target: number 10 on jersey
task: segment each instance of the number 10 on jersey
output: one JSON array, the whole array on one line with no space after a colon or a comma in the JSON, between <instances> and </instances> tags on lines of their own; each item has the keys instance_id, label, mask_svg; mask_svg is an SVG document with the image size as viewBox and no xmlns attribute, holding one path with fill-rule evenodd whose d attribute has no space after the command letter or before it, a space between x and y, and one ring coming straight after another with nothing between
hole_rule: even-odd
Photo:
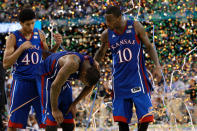
<instances>
[{"instance_id":1,"label":"number 10 on jersey","mask_svg":"<svg viewBox=\"0 0 197 131\"><path fill-rule=\"evenodd\" d=\"M132 53L130 49L128 48L123 49L125 50L119 50L117 53L119 57L119 63L126 62L130 61L132 58Z\"/></svg>"}]
</instances>

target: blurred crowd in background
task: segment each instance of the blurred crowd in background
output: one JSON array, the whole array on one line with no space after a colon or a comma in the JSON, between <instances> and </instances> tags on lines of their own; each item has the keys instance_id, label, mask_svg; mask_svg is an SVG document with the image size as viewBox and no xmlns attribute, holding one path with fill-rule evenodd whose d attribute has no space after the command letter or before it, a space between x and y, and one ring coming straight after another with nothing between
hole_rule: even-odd
<instances>
[{"instance_id":1,"label":"blurred crowd in background","mask_svg":"<svg viewBox=\"0 0 197 131\"><path fill-rule=\"evenodd\" d=\"M51 37L51 33L59 32L63 37L62 48L58 49L61 51L63 50L76 51L82 53L86 53L93 56L101 44L100 37L102 31L107 28L103 17L106 7L110 5L117 5L121 7L126 19L134 19L138 18L144 26L148 34L150 40L154 45L157 51L163 70L163 80L160 82L155 81L155 90L152 94L152 99L155 110L155 120L154 124L171 123L175 122L175 117L177 123L183 124L192 123L197 124L197 54L196 50L197 44L197 8L195 0L141 0L140 9L138 0L115 0L93 0L42 0L41 2L37 0L5 0L0 3L0 23L13 22L17 22L17 18L22 6L29 3L35 11L37 16L37 19L42 22L42 29L45 33L47 38L48 47L53 46L53 40ZM93 115L91 121L96 121L91 123L91 126L96 127L108 127L113 126L111 102L111 69L112 61L110 51L108 51L101 67L102 76L99 83L94 90L92 94L84 100L78 105L78 112L76 120L76 127L85 127L90 113L90 106L92 105L95 93L99 88L93 112L99 111ZM5 86L6 94L9 102L9 93L12 79L11 70L7 70ZM5 48L5 42L9 32L0 34L0 62L3 58L3 52ZM81 84L77 81L72 81L74 98L76 97L82 89ZM145 53L147 69L152 72L153 63L147 53ZM5 110L3 118L6 123L8 113ZM132 120L132 124L138 123L136 118ZM189 116L188 109L192 115L192 122ZM153 83L152 77L150 72L150 77ZM86 22L81 22L82 20Z\"/></svg>"}]
</instances>

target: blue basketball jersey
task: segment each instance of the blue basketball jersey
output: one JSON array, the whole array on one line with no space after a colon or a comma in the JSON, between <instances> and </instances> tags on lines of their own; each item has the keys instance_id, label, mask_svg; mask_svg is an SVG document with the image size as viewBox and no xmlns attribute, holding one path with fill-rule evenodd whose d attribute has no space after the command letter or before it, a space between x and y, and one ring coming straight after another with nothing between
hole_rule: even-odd
<instances>
[{"instance_id":1,"label":"blue basketball jersey","mask_svg":"<svg viewBox=\"0 0 197 131\"><path fill-rule=\"evenodd\" d=\"M124 98L130 97L133 93L137 92L140 90L144 92L144 93L149 92L152 88L150 81L149 81L145 66L144 56L143 55L142 44L139 40L135 32L134 26L134 22L132 20L128 20L123 34L119 34L109 29L108 30L108 35L109 43L112 54L113 62L113 66L112 70L113 80L114 95L117 99L117 97ZM134 90L133 92L133 89L137 89L136 91Z\"/></svg>"},{"instance_id":2,"label":"blue basketball jersey","mask_svg":"<svg viewBox=\"0 0 197 131\"><path fill-rule=\"evenodd\" d=\"M42 43L39 34L38 29L35 28L32 34L32 36L29 41L31 42L34 47L33 49L28 49L23 51L23 52L19 57L13 67L13 74L14 78L18 78L27 79L32 78L36 75L33 74L35 73L37 69L36 68L37 64L41 62L42 60ZM13 32L16 38L16 49L20 47L26 40L27 42L27 40L18 29L17 31Z\"/></svg>"},{"instance_id":3,"label":"blue basketball jersey","mask_svg":"<svg viewBox=\"0 0 197 131\"><path fill-rule=\"evenodd\" d=\"M84 60L84 56L82 54L75 52L63 51L61 52L54 53L49 56L41 63L39 67L39 72L37 72L41 75L45 74L48 78L49 77L53 76L55 78L60 68L59 69L58 59L63 56L71 54L75 54L75 55L79 56L80 60L81 60L79 68L80 71L81 65L82 64ZM77 72L73 74L68 78L73 79L78 79L78 72Z\"/></svg>"},{"instance_id":4,"label":"blue basketball jersey","mask_svg":"<svg viewBox=\"0 0 197 131\"><path fill-rule=\"evenodd\" d=\"M40 85L41 88L39 90L41 98L41 102L43 109L44 114L43 115L43 120L41 121L45 122L50 119L51 120L53 121L52 114L49 112L51 112L50 101L50 91L51 85L56 77L60 69L58 61L61 57L66 55L73 54L78 55L81 61L78 70L80 70L82 64L84 60L84 56L76 52L61 51L63 52L54 53L49 56L40 64L39 63L38 73L39 73L37 78L41 80ZM68 80L66 81L62 87L62 89L58 100L58 104L63 102L66 106L62 107L61 108L61 104L57 105L60 106L59 109L66 108L72 103L72 89L69 80L76 79L78 79L79 73L79 71L78 71L70 76ZM65 119L71 119L72 117L71 113L68 118L68 116L65 116ZM68 109L64 109L64 113L66 110ZM41 79L39 78L40 76L41 78ZM70 103L69 104L69 105L66 104ZM47 119L48 116L49 119ZM50 113L47 113L48 112ZM47 114L47 117L46 116Z\"/></svg>"}]
</instances>

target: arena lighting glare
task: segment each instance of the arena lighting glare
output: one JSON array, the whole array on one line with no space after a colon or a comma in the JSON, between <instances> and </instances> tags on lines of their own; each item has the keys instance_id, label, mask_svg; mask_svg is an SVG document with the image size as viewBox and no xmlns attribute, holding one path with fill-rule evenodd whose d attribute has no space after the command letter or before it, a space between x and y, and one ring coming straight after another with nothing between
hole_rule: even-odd
<instances>
[{"instance_id":1,"label":"arena lighting glare","mask_svg":"<svg viewBox=\"0 0 197 131\"><path fill-rule=\"evenodd\" d=\"M0 23L0 33L4 33L13 32L17 30L21 29L21 25L18 23ZM34 29L35 28L40 29L41 31L42 22L40 21L35 21Z\"/></svg>"}]
</instances>

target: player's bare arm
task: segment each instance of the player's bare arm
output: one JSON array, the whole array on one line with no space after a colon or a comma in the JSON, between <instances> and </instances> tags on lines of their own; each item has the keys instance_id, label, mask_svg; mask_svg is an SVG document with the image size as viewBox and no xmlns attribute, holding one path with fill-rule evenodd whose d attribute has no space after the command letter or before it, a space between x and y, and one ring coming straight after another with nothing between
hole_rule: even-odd
<instances>
[{"instance_id":1,"label":"player's bare arm","mask_svg":"<svg viewBox=\"0 0 197 131\"><path fill-rule=\"evenodd\" d=\"M52 114L55 119L58 123L62 123L63 121L63 116L62 112L58 109L58 98L61 91L61 89L63 85L69 77L72 74L77 71L79 67L80 59L78 56L74 55L68 55L59 59L59 62L58 60L61 69L59 71L56 78L55 79L51 86L50 95L51 100L51 104Z\"/></svg>"},{"instance_id":2,"label":"player's bare arm","mask_svg":"<svg viewBox=\"0 0 197 131\"><path fill-rule=\"evenodd\" d=\"M104 31L103 32L101 35L101 46L96 53L94 57L94 59L98 62L100 62L104 57L108 48L108 30L107 29Z\"/></svg>"},{"instance_id":3,"label":"player's bare arm","mask_svg":"<svg viewBox=\"0 0 197 131\"><path fill-rule=\"evenodd\" d=\"M158 81L160 81L162 76L161 73L161 68L158 57L157 53L155 49L152 44L151 44L149 39L146 33L144 28L140 22L136 21L134 22L135 30L138 36L142 42L144 45L145 43L145 45L147 49L147 51L151 58L154 62L155 66L154 74L158 79Z\"/></svg>"},{"instance_id":4,"label":"player's bare arm","mask_svg":"<svg viewBox=\"0 0 197 131\"><path fill-rule=\"evenodd\" d=\"M75 116L76 112L76 105L89 94L92 90L94 86L85 86L85 87L82 91L70 106L67 112L67 113L72 112L73 116Z\"/></svg>"},{"instance_id":5,"label":"player's bare arm","mask_svg":"<svg viewBox=\"0 0 197 131\"><path fill-rule=\"evenodd\" d=\"M63 40L62 41L62 37L61 34L57 33L52 36L54 37L56 44L52 47L54 48L50 49L50 52L56 52Z\"/></svg>"},{"instance_id":6,"label":"player's bare arm","mask_svg":"<svg viewBox=\"0 0 197 131\"><path fill-rule=\"evenodd\" d=\"M10 34L10 35L7 40L6 42L6 46L4 54L3 63L3 67L6 69L10 67L16 62L18 58L22 53L25 49L33 48L33 46L30 41L27 41L23 43L20 47L15 50L16 42L16 38L14 34Z\"/></svg>"},{"instance_id":7,"label":"player's bare arm","mask_svg":"<svg viewBox=\"0 0 197 131\"><path fill-rule=\"evenodd\" d=\"M44 32L39 30L39 34L43 45L43 51L44 49L43 54L43 58L45 58L49 55L51 54L49 53L55 53L59 47L62 42L62 37L59 33L55 34L54 35L54 36L56 43L53 47L52 49L49 49L47 44L46 41L46 37L44 33Z\"/></svg>"}]
</instances>

